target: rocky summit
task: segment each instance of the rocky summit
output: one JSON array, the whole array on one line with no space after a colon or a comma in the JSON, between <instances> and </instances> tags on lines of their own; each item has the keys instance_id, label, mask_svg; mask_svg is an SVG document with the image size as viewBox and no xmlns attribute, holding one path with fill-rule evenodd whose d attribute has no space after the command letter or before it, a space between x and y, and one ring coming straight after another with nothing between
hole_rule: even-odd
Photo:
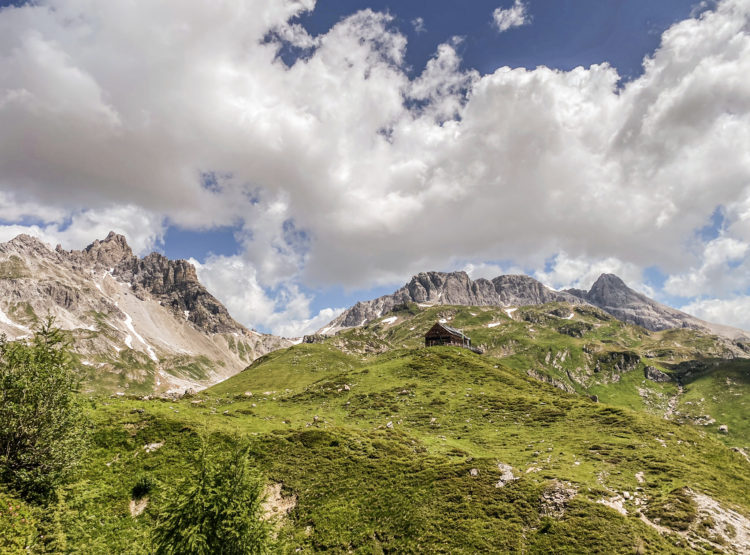
<instances>
[{"instance_id":1,"label":"rocky summit","mask_svg":"<svg viewBox=\"0 0 750 555\"><path fill-rule=\"evenodd\" d=\"M223 305L205 289L198 279L194 267L186 260L171 260L156 252L142 258L135 255L123 236L112 232L103 240L97 240L82 250L65 250L58 246L55 250L33 237L22 235L0 246L0 331L12 340L28 337L39 322L49 316L54 317L55 323L71 335L81 372L86 376L85 386L95 390L137 393L171 390L199 389L240 371L257 357L277 348L288 346L290 341L249 330L234 320Z\"/></svg>"},{"instance_id":2,"label":"rocky summit","mask_svg":"<svg viewBox=\"0 0 750 555\"><path fill-rule=\"evenodd\" d=\"M524 275L503 275L490 280L482 278L472 281L464 271L448 272L425 272L414 275L407 284L392 294L356 304L318 332L325 335L344 329L363 325L380 317L400 305L411 302L426 306L443 305L516 307L538 305L553 302L564 302L574 305L591 305L603 310L621 321L637 325L653 331L677 328L688 328L715 334L731 341L750 341L750 334L742 330L704 321L676 309L661 304L630 288L618 277L612 274L602 274L588 291L573 289L558 291L551 289L532 277Z\"/></svg>"}]
</instances>

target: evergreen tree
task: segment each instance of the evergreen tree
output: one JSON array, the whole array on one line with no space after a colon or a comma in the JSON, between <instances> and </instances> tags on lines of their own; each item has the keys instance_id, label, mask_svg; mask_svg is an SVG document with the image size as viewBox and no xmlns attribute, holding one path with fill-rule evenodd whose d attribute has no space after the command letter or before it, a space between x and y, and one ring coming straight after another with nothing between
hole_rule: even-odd
<instances>
[{"instance_id":1,"label":"evergreen tree","mask_svg":"<svg viewBox=\"0 0 750 555\"><path fill-rule=\"evenodd\" d=\"M177 488L160 512L153 538L157 554L170 555L192 554L196 555L211 554L230 555L265 553L269 544L270 524L262 519L263 483L258 473L250 467L246 447L238 447L227 456L209 455L207 445L204 441L194 471Z\"/></svg>"},{"instance_id":2,"label":"evergreen tree","mask_svg":"<svg viewBox=\"0 0 750 555\"><path fill-rule=\"evenodd\" d=\"M30 342L17 341L9 343L4 336L0 337L0 477L26 498L44 498L65 479L79 460L84 448L84 423L81 405L76 393L79 383L73 368L68 344L60 330L54 327L52 319L48 319L40 328Z\"/></svg>"}]
</instances>

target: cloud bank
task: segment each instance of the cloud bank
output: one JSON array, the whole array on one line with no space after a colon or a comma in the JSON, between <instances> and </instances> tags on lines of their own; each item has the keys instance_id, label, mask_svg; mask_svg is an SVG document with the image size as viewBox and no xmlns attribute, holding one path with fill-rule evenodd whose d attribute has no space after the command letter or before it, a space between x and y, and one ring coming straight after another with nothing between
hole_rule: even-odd
<instances>
[{"instance_id":1,"label":"cloud bank","mask_svg":"<svg viewBox=\"0 0 750 555\"><path fill-rule=\"evenodd\" d=\"M488 76L463 68L454 44L443 44L419 75L410 79L404 59L407 43L387 14L364 10L339 21L326 34L310 36L295 17L314 8L314 0L179 1L114 3L89 0L50 0L0 10L0 213L2 238L29 231L67 247L80 247L112 228L125 233L139 252L153 248L169 224L191 229L235 225L243 250L233 257L212 257L199 268L201 277L242 323L294 335L328 317L310 314L310 297L300 289L335 285L354 289L401 282L414 272L509 260L558 286L587 284L598 270L616 270L637 284L645 268L655 266L669 276L663 293L711 306L715 321L739 324L734 312L707 299L746 299L750 283L747 251L750 231L750 0L723 0L716 8L668 28L640 77L622 86L616 70L605 63L564 71L502 67ZM723 213L723 225L707 238L702 232L718 209ZM290 67L278 56L283 46L303 53Z\"/></svg>"}]
</instances>

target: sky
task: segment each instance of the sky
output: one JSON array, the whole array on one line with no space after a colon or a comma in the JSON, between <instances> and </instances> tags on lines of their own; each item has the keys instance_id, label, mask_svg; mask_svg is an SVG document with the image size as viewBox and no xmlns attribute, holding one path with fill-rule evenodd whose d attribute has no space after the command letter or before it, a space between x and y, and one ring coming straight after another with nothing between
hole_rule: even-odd
<instances>
[{"instance_id":1,"label":"sky","mask_svg":"<svg viewBox=\"0 0 750 555\"><path fill-rule=\"evenodd\" d=\"M183 0L111 2L100 0L39 0L32 3L0 1L0 242L25 232L66 248L81 248L112 230L123 233L138 255L155 251L194 262L202 281L243 325L291 337L320 328L352 303L394 291L420 270L466 271L474 278L526 272L553 288L588 288L601 272L612 272L651 297L710 321L750 328L750 0L691 1L599 0L389 1L337 0Z\"/></svg>"}]
</instances>

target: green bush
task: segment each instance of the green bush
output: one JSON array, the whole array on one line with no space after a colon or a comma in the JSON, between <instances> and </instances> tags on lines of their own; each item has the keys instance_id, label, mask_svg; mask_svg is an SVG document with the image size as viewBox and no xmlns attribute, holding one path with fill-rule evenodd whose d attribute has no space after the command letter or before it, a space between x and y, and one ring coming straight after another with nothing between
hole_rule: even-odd
<instances>
[{"instance_id":1,"label":"green bush","mask_svg":"<svg viewBox=\"0 0 750 555\"><path fill-rule=\"evenodd\" d=\"M61 331L53 327L51 319L42 325L31 342L8 342L4 336L0 339L0 477L26 498L44 498L59 484L64 481L79 460L84 447L84 424L82 410L76 391L78 386L67 344Z\"/></svg>"},{"instance_id":2,"label":"green bush","mask_svg":"<svg viewBox=\"0 0 750 555\"><path fill-rule=\"evenodd\" d=\"M267 551L270 535L270 524L262 519L263 483L258 473L250 467L246 447L239 447L227 455L209 455L205 441L193 473L180 483L171 494L160 512L153 534L153 541L157 554L173 555L190 553L195 555L220 554L226 555L263 553Z\"/></svg>"},{"instance_id":3,"label":"green bush","mask_svg":"<svg viewBox=\"0 0 750 555\"><path fill-rule=\"evenodd\" d=\"M131 490L132 496L135 500L141 499L150 493L156 487L156 482L149 474L142 474L137 477L136 482Z\"/></svg>"}]
</instances>

